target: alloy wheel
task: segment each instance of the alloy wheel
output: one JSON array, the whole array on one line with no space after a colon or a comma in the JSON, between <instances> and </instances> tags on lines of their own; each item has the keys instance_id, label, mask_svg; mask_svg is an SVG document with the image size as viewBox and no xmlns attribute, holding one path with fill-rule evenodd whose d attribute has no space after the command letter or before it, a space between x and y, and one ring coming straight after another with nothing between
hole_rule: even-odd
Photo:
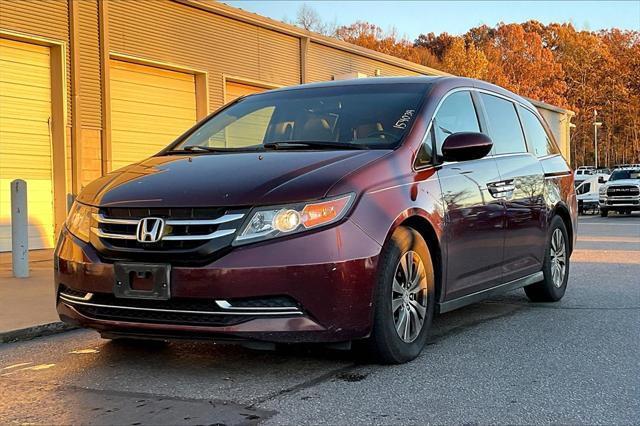
<instances>
[{"instance_id":1,"label":"alloy wheel","mask_svg":"<svg viewBox=\"0 0 640 426\"><path fill-rule=\"evenodd\" d=\"M426 316L428 299L426 273L422 260L416 252L412 251L408 251L402 255L399 261L395 272L392 290L392 309L395 328L399 336L404 342L409 343L413 342L418 336L424 324Z\"/></svg>"},{"instance_id":2,"label":"alloy wheel","mask_svg":"<svg viewBox=\"0 0 640 426\"><path fill-rule=\"evenodd\" d=\"M552 234L550 251L551 269L552 280L555 287L559 288L563 285L566 272L566 246L564 236L560 229L555 229Z\"/></svg>"}]
</instances>

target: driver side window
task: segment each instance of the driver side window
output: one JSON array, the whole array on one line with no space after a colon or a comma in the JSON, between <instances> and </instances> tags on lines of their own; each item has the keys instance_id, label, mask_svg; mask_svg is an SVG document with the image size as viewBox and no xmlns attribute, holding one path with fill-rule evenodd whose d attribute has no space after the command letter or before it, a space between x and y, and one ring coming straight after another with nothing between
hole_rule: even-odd
<instances>
[{"instance_id":1,"label":"driver side window","mask_svg":"<svg viewBox=\"0 0 640 426\"><path fill-rule=\"evenodd\" d=\"M448 135L460 132L480 132L480 128L478 119L470 91L459 91L448 96L441 105L433 120L432 127L436 145L436 152L440 155L442 154L441 149L444 141Z\"/></svg>"}]
</instances>

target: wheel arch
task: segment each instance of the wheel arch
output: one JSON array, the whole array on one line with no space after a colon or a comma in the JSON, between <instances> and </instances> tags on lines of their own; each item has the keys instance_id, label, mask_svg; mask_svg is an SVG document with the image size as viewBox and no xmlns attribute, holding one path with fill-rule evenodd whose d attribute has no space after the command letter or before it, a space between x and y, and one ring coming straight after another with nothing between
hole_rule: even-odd
<instances>
[{"instance_id":1,"label":"wheel arch","mask_svg":"<svg viewBox=\"0 0 640 426\"><path fill-rule=\"evenodd\" d=\"M398 222L390 231L389 236L393 233L398 226L404 226L416 230L423 238L427 244L431 257L432 264L434 269L435 281L435 298L438 304L440 302L443 290L443 280L444 272L442 248L440 239L436 229L428 218L416 212L414 212Z\"/></svg>"},{"instance_id":2,"label":"wheel arch","mask_svg":"<svg viewBox=\"0 0 640 426\"><path fill-rule=\"evenodd\" d=\"M555 216L559 216L563 221L567 230L569 239L569 254L573 253L574 245L574 231L573 223L570 212L568 207L562 203L558 203L555 207L552 214L550 218L551 219Z\"/></svg>"}]
</instances>

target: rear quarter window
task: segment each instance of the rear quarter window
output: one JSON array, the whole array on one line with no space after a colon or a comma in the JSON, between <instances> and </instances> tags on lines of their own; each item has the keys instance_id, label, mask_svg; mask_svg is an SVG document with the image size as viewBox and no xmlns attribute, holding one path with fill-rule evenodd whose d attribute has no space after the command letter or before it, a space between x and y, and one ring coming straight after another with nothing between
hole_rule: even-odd
<instances>
[{"instance_id":1,"label":"rear quarter window","mask_svg":"<svg viewBox=\"0 0 640 426\"><path fill-rule=\"evenodd\" d=\"M530 111L524 108L520 108L520 114L527 142L537 157L541 157L560 153L558 149L549 137L539 119Z\"/></svg>"},{"instance_id":2,"label":"rear quarter window","mask_svg":"<svg viewBox=\"0 0 640 426\"><path fill-rule=\"evenodd\" d=\"M518 117L515 104L512 102L502 98L481 92L480 96L485 109L491 138L493 142L494 150L494 154L518 153L527 152L525 141L521 126Z\"/></svg>"}]
</instances>

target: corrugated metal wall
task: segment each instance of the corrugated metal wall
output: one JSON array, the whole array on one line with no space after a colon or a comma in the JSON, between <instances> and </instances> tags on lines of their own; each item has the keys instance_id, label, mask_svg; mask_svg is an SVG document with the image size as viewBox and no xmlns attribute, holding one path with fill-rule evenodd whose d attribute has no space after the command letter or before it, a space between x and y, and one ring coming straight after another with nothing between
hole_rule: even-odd
<instances>
[{"instance_id":1,"label":"corrugated metal wall","mask_svg":"<svg viewBox=\"0 0 640 426\"><path fill-rule=\"evenodd\" d=\"M300 83L299 40L295 37L289 36L180 4L164 0L145 2L134 0L109 2L110 43L112 51L208 72L210 108L213 109L223 104L223 74L268 82L280 85L291 85Z\"/></svg>"},{"instance_id":2,"label":"corrugated metal wall","mask_svg":"<svg viewBox=\"0 0 640 426\"><path fill-rule=\"evenodd\" d=\"M83 0L78 3L79 21L79 28L78 47L81 53L78 57L79 61L79 90L81 94L80 103L80 122L82 126L99 129L102 125L101 102L101 80L100 51L97 0Z\"/></svg>"},{"instance_id":3,"label":"corrugated metal wall","mask_svg":"<svg viewBox=\"0 0 640 426\"><path fill-rule=\"evenodd\" d=\"M541 106L535 105L539 112L544 118L552 131L562 153L565 159L569 162L571 158L570 141L569 142L570 135L568 123L569 122L567 114L545 108Z\"/></svg>"},{"instance_id":4,"label":"corrugated metal wall","mask_svg":"<svg viewBox=\"0 0 640 426\"><path fill-rule=\"evenodd\" d=\"M383 76L395 76L420 75L415 72L367 58L351 53L339 50L335 48L311 42L309 45L307 79L311 82L331 80L334 75L345 74L355 72L360 72L371 76L375 75L375 70L380 69Z\"/></svg>"},{"instance_id":5,"label":"corrugated metal wall","mask_svg":"<svg viewBox=\"0 0 640 426\"><path fill-rule=\"evenodd\" d=\"M79 179L81 185L83 186L102 175L101 149L102 107L101 78L102 76L98 10L98 0L83 0L78 3L78 50L82 53L78 55L79 67L78 83L79 99L80 130L81 148L80 152L82 168Z\"/></svg>"}]
</instances>

